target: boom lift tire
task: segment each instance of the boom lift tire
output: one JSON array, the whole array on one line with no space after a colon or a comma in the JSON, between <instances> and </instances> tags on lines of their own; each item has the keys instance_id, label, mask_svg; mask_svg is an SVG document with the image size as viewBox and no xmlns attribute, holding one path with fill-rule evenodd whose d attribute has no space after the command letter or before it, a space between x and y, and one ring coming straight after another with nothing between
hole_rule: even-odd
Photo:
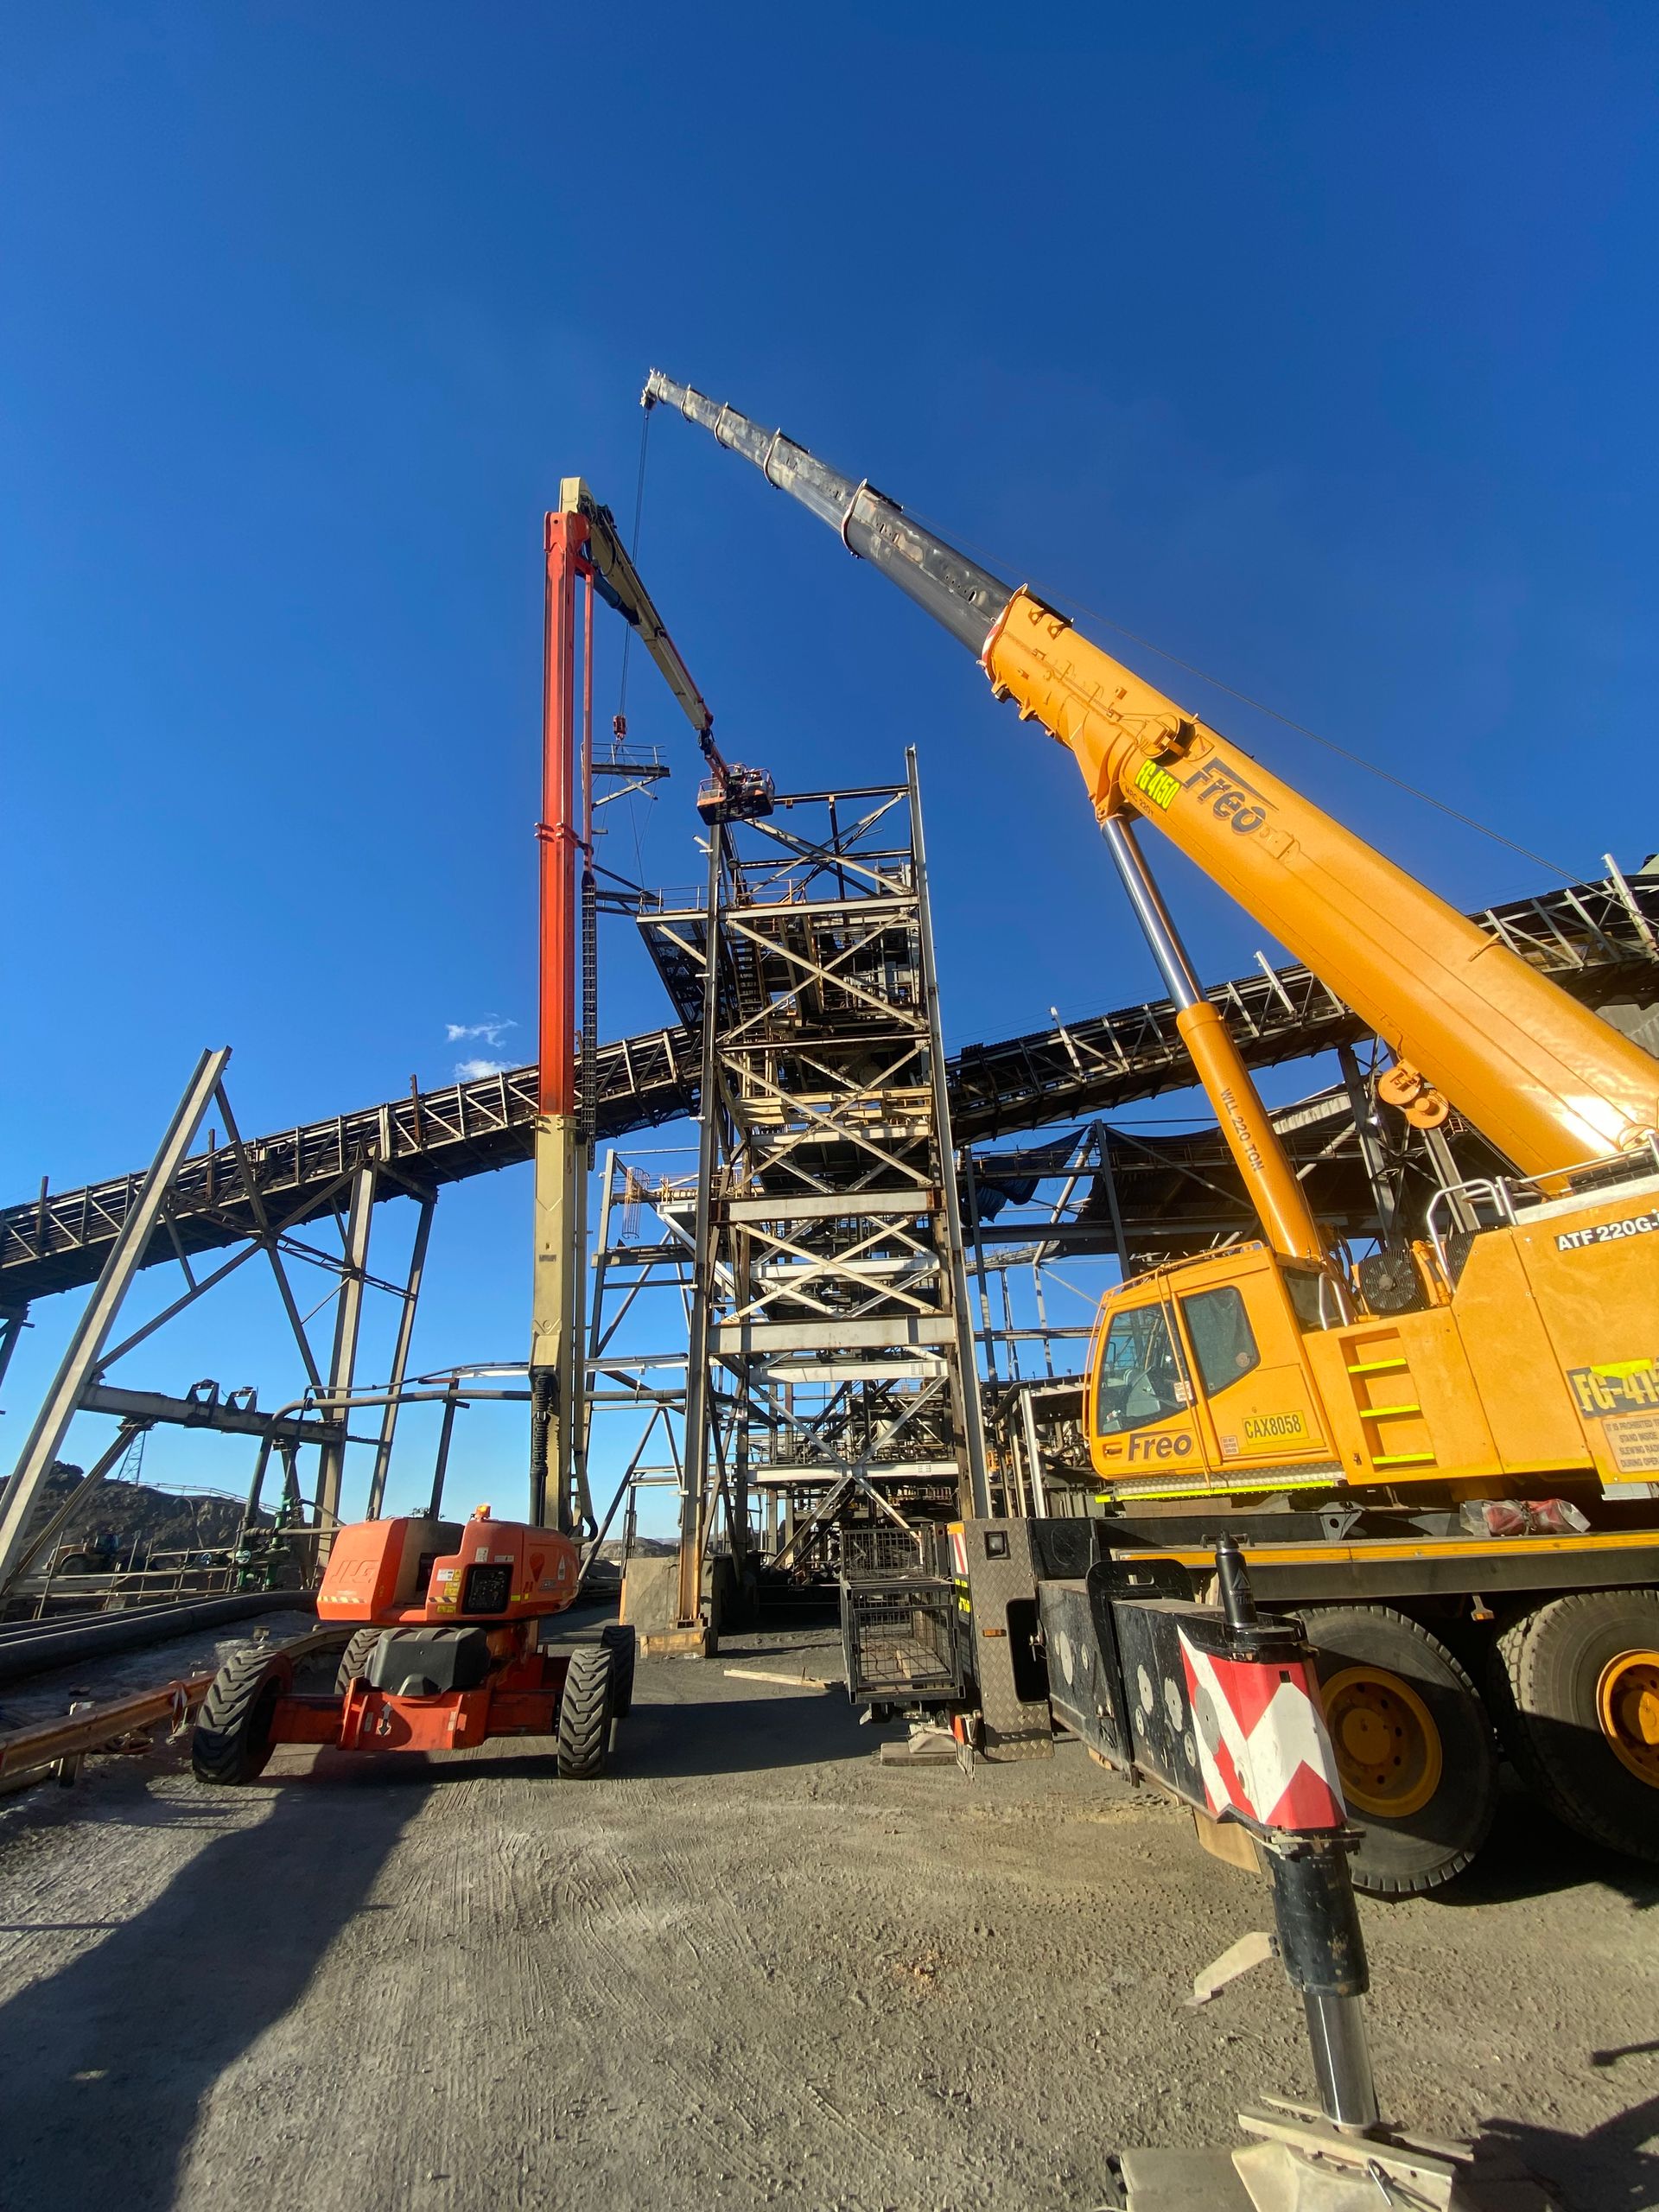
<instances>
[{"instance_id":1,"label":"boom lift tire","mask_svg":"<svg viewBox=\"0 0 1659 2212\"><path fill-rule=\"evenodd\" d=\"M595 1779L603 1772L607 1758L613 1711L613 1651L601 1644L583 1646L571 1655L559 1707L556 1737L557 1769L562 1779Z\"/></svg>"},{"instance_id":2,"label":"boom lift tire","mask_svg":"<svg viewBox=\"0 0 1659 2212\"><path fill-rule=\"evenodd\" d=\"M365 1673L370 1658L385 1630L378 1624L355 1630L345 1648L336 1673L335 1689L337 1694L344 1695L353 1680Z\"/></svg>"},{"instance_id":3,"label":"boom lift tire","mask_svg":"<svg viewBox=\"0 0 1659 2212\"><path fill-rule=\"evenodd\" d=\"M631 1710L634 1681L637 1645L636 1631L630 1624L611 1623L601 1630L601 1643L612 1653L612 1710L617 1719L626 1718Z\"/></svg>"},{"instance_id":4,"label":"boom lift tire","mask_svg":"<svg viewBox=\"0 0 1659 2212\"><path fill-rule=\"evenodd\" d=\"M270 1724L276 1701L293 1688L293 1660L285 1652L256 1649L234 1656L220 1669L208 1692L195 1724L192 1741L192 1766L197 1780L217 1786L243 1786L255 1780L267 1764L272 1747Z\"/></svg>"},{"instance_id":5,"label":"boom lift tire","mask_svg":"<svg viewBox=\"0 0 1659 2212\"><path fill-rule=\"evenodd\" d=\"M1493 1729L1473 1681L1444 1643L1412 1618L1382 1605L1299 1608L1308 1642L1313 1646L1329 1729L1351 1819L1363 1836L1351 1863L1354 1886L1370 1896L1393 1897L1422 1894L1440 1887L1468 1865L1486 1839L1497 1802L1497 1757Z\"/></svg>"},{"instance_id":6,"label":"boom lift tire","mask_svg":"<svg viewBox=\"0 0 1659 2212\"><path fill-rule=\"evenodd\" d=\"M1498 1639L1495 1698L1506 1747L1523 1780L1561 1821L1590 1840L1649 1863L1659 1862L1659 1590L1631 1587L1576 1593L1540 1605L1513 1623Z\"/></svg>"}]
</instances>

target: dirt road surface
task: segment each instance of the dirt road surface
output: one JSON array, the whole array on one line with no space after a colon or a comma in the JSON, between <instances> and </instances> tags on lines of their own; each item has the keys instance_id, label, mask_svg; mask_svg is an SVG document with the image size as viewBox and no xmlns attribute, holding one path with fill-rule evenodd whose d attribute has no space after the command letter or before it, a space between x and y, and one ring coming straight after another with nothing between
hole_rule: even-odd
<instances>
[{"instance_id":1,"label":"dirt road surface","mask_svg":"<svg viewBox=\"0 0 1659 2212\"><path fill-rule=\"evenodd\" d=\"M95 1762L76 1790L39 1789L0 1809L0 2065L8 2117L0 2142L0 2201L10 2211L468 2212L643 2206L674 2212L781 2203L866 2212L1094 2206L1112 2147L1231 2141L1235 2108L1261 2091L1312 2091L1298 2020L1277 1967L1259 1968L1198 2012L1182 2005L1194 1972L1265 1916L1263 1888L1200 1854L1179 1813L1104 1776L1072 1745L1044 1764L893 1771L842 1698L726 1675L725 1663L836 1671L830 1640L748 1638L715 1662L646 1665L610 1777L561 1785L540 1750L406 1762L283 1751L252 1789L201 1789L181 1754ZM1659 1885L1548 1829L1516 1805L1478 1878L1431 1902L1363 1909L1376 1984L1371 2027L1384 2106L1421 2127L1513 2141L1575 2212L1648 2212L1659 2200Z\"/></svg>"}]
</instances>

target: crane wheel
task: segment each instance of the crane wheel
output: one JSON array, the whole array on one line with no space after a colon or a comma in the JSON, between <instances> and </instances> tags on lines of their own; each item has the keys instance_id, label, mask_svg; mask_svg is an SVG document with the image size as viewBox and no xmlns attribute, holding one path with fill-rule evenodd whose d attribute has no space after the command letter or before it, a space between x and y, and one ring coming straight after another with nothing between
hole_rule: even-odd
<instances>
[{"instance_id":1,"label":"crane wheel","mask_svg":"<svg viewBox=\"0 0 1659 2212\"><path fill-rule=\"evenodd\" d=\"M1522 1616L1499 1637L1495 1698L1506 1746L1524 1782L1562 1821L1591 1840L1649 1863L1659 1861L1659 1590L1637 1588L1583 1592L1551 1600Z\"/></svg>"},{"instance_id":2,"label":"crane wheel","mask_svg":"<svg viewBox=\"0 0 1659 2212\"><path fill-rule=\"evenodd\" d=\"M1326 1719L1351 1821L1362 1834L1351 1864L1354 1886L1366 1894L1387 1898L1421 1894L1440 1887L1468 1866L1487 1837L1497 1806L1497 1758L1492 1727L1473 1681L1448 1649L1421 1624L1389 1607L1357 1605L1306 1608L1298 1614L1315 1654Z\"/></svg>"},{"instance_id":3,"label":"crane wheel","mask_svg":"<svg viewBox=\"0 0 1659 2212\"><path fill-rule=\"evenodd\" d=\"M631 1624L613 1622L601 1630L601 1643L612 1653L612 1711L618 1720L627 1716L632 1707L637 1647L636 1631Z\"/></svg>"},{"instance_id":4,"label":"crane wheel","mask_svg":"<svg viewBox=\"0 0 1659 2212\"><path fill-rule=\"evenodd\" d=\"M335 1693L343 1696L353 1681L365 1673L373 1652L385 1631L380 1626L372 1626L354 1631L346 1646L338 1666L335 1681Z\"/></svg>"},{"instance_id":5,"label":"crane wheel","mask_svg":"<svg viewBox=\"0 0 1659 2212\"><path fill-rule=\"evenodd\" d=\"M270 1728L275 1706L293 1687L293 1662L285 1652L255 1649L232 1659L218 1673L197 1717L192 1740L192 1766L197 1780L217 1786L242 1786L255 1780L267 1764L272 1747Z\"/></svg>"},{"instance_id":6,"label":"crane wheel","mask_svg":"<svg viewBox=\"0 0 1659 2212\"><path fill-rule=\"evenodd\" d=\"M594 1779L603 1772L607 1761L613 1712L613 1650L603 1644L582 1646L570 1656L559 1707L556 1735L557 1770L562 1779Z\"/></svg>"}]
</instances>

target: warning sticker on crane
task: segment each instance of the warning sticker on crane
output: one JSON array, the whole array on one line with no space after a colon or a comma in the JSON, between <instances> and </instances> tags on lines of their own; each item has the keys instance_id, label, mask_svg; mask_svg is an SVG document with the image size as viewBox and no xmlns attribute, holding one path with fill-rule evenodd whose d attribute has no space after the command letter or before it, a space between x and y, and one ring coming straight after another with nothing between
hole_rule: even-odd
<instances>
[{"instance_id":1,"label":"warning sticker on crane","mask_svg":"<svg viewBox=\"0 0 1659 2212\"><path fill-rule=\"evenodd\" d=\"M1659 1472L1659 1414L1624 1415L1606 1421L1604 1433L1611 1452L1615 1465L1621 1473L1642 1474Z\"/></svg>"},{"instance_id":2,"label":"warning sticker on crane","mask_svg":"<svg viewBox=\"0 0 1659 2212\"><path fill-rule=\"evenodd\" d=\"M1197 1649L1184 1631L1179 1638L1208 1809L1218 1816L1230 1810L1270 1827L1304 1830L1340 1827L1345 1819L1334 1755L1314 1689L1303 1666L1215 1658Z\"/></svg>"}]
</instances>

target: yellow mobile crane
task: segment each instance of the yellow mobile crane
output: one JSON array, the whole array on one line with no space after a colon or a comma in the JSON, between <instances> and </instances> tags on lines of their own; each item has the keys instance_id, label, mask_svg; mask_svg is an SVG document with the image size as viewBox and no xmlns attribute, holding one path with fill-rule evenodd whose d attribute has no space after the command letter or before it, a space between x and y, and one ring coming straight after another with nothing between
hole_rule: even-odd
<instances>
[{"instance_id":1,"label":"yellow mobile crane","mask_svg":"<svg viewBox=\"0 0 1659 2212\"><path fill-rule=\"evenodd\" d=\"M1430 1889L1468 1862L1490 1826L1497 1788L1494 1724L1520 1770L1555 1812L1595 1840L1651 1859L1659 1847L1659 1063L1213 729L1079 633L1029 589L1000 582L871 487L841 476L791 441L652 371L643 396L702 424L828 524L976 653L995 691L1072 751L1109 849L1179 1012L1179 1026L1261 1222L1263 1240L1167 1265L1125 1282L1103 1302L1090 1354L1084 1410L1106 1553L1154 1552L1203 1576L1219 1527L1238 1534L1259 1598L1299 1613L1319 1656L1323 1694L1350 1808L1364 1830L1355 1878L1382 1894ZM1219 1012L1205 1000L1135 840L1141 821L1164 833L1368 1023L1392 1053L1378 1097L1431 1133L1456 1109L1516 1171L1460 1184L1452 1167L1413 1233L1353 1263L1327 1244Z\"/></svg>"}]
</instances>

